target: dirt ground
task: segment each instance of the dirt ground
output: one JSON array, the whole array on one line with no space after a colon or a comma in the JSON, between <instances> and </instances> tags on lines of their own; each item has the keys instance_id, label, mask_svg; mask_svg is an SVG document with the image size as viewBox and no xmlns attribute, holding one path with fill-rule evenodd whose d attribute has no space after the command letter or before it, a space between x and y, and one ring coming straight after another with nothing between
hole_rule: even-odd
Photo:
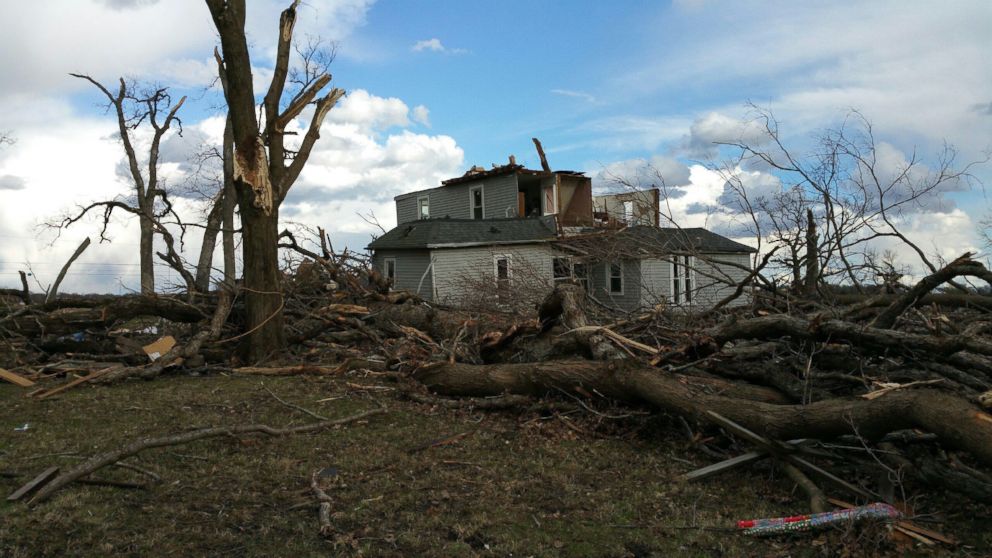
<instances>
[{"instance_id":1,"label":"dirt ground","mask_svg":"<svg viewBox=\"0 0 992 558\"><path fill-rule=\"evenodd\" d=\"M66 556L586 556L593 557L902 555L879 525L773 539L751 539L733 530L736 519L804 513L809 504L765 463L693 485L675 479L680 474L716 461L690 447L678 424L663 417L609 420L587 413L563 417L532 412L492 412L454 411L397 399L389 384L372 379L312 377L262 378L217 375L208 377L175 376L111 386L84 386L45 401L26 400L20 387L0 385L0 489L6 495L50 465L71 466L82 456L114 448L139 437L164 435L194 428L258 422L281 426L311 422L312 418L277 401L269 393L328 417L341 417L376 406L373 398L388 406L388 414L332 430L278 438L254 436L209 439L186 445L149 450L127 461L161 474L162 482L144 490L71 485L37 508L0 500L0 557ZM955 500L931 501L924 491L916 509L941 510L939 529L958 536L967 546L925 554L975 556L992 554L992 522L985 511ZM317 510L309 491L311 474L324 469L333 505L334 534L325 538L318 533ZM130 470L109 467L94 477L143 482L148 479ZM430 442L460 434L451 444L428 447Z\"/></svg>"}]
</instances>

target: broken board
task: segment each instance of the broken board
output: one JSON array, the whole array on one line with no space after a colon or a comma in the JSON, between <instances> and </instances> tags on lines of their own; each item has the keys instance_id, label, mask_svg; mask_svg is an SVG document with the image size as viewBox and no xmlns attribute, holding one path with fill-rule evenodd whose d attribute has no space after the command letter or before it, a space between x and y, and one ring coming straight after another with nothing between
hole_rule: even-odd
<instances>
[{"instance_id":1,"label":"broken board","mask_svg":"<svg viewBox=\"0 0 992 558\"><path fill-rule=\"evenodd\" d=\"M4 369L0 367L0 378L21 387L30 387L34 385L34 382L17 374Z\"/></svg>"}]
</instances>

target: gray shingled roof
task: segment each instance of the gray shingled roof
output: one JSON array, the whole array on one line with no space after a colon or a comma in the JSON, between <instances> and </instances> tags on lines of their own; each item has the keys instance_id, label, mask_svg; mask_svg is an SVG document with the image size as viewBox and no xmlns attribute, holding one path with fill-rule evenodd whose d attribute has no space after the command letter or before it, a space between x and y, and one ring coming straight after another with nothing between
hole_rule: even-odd
<instances>
[{"instance_id":1,"label":"gray shingled roof","mask_svg":"<svg viewBox=\"0 0 992 558\"><path fill-rule=\"evenodd\" d=\"M755 249L702 228L663 228L642 225L627 228L617 231L592 232L564 238L558 242L563 248L574 248L581 252L596 253L609 253L636 259L658 254L683 252L724 253L755 253Z\"/></svg>"},{"instance_id":2,"label":"gray shingled roof","mask_svg":"<svg viewBox=\"0 0 992 558\"><path fill-rule=\"evenodd\" d=\"M758 251L752 247L739 243L703 228L664 228L648 226L635 226L623 230L617 235L621 238L638 243L642 243L667 250L678 251L719 252L729 253L738 252L754 253Z\"/></svg>"},{"instance_id":3,"label":"gray shingled roof","mask_svg":"<svg viewBox=\"0 0 992 558\"><path fill-rule=\"evenodd\" d=\"M558 232L553 215L539 218L518 218L477 220L444 218L420 220L402 224L389 231L369 244L368 248L373 250L392 249L421 249L451 245L482 245L491 244L536 242L555 238Z\"/></svg>"}]
</instances>

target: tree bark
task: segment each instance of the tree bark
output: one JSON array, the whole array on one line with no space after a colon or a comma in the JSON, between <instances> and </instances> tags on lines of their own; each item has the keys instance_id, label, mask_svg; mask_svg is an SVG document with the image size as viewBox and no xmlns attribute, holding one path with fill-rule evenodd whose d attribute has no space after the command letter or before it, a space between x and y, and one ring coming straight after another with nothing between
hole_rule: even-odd
<instances>
[{"instance_id":1,"label":"tree bark","mask_svg":"<svg viewBox=\"0 0 992 558\"><path fill-rule=\"evenodd\" d=\"M194 284L197 291L203 293L210 292L210 281L217 238L223 219L223 191L220 195L215 201L208 216L203 235Z\"/></svg>"},{"instance_id":2,"label":"tree bark","mask_svg":"<svg viewBox=\"0 0 992 558\"><path fill-rule=\"evenodd\" d=\"M139 241L140 261L140 292L144 295L153 295L155 291L154 262L154 236L153 225L148 217L140 215L139 219L140 237Z\"/></svg>"},{"instance_id":3,"label":"tree bark","mask_svg":"<svg viewBox=\"0 0 992 558\"><path fill-rule=\"evenodd\" d=\"M458 396L493 396L507 393L540 396L563 390L573 392L579 389L621 401L647 403L662 411L705 418L705 411L712 411L772 439L819 438L827 439L847 434L856 434L869 439L878 439L892 431L910 428L919 428L936 434L943 443L969 452L986 465L992 465L992 416L965 400L940 391L927 389L894 391L876 399L848 398L831 399L806 405L781 405L737 397L730 391L715 392L710 385L694 383L695 378L675 376L635 363L575 361L480 366L457 363L441 363L422 368L414 373L415 378L437 393Z\"/></svg>"},{"instance_id":4,"label":"tree bark","mask_svg":"<svg viewBox=\"0 0 992 558\"><path fill-rule=\"evenodd\" d=\"M237 199L234 181L234 143L230 115L226 121L223 144L223 162L224 188L222 197L223 203L222 211L223 229L222 239L223 253L223 264L224 282L228 288L233 288L236 280L234 231L234 212Z\"/></svg>"},{"instance_id":5,"label":"tree bark","mask_svg":"<svg viewBox=\"0 0 992 558\"><path fill-rule=\"evenodd\" d=\"M809 298L815 298L817 294L817 287L820 275L819 263L818 238L815 221L812 209L807 209L806 250L806 272L804 290L804 294Z\"/></svg>"},{"instance_id":6,"label":"tree bark","mask_svg":"<svg viewBox=\"0 0 992 558\"><path fill-rule=\"evenodd\" d=\"M246 354L251 362L259 362L285 346L284 322L282 313L283 301L278 263L278 210L267 215L242 199L242 237L245 273L243 287L246 315L250 333L245 338L243 345ZM250 190L240 189L239 194L251 196Z\"/></svg>"}]
</instances>

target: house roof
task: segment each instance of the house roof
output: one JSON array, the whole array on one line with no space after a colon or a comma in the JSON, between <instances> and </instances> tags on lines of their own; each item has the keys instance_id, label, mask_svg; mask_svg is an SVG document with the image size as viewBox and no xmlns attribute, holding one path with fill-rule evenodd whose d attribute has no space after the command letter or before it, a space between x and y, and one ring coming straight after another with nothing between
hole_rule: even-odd
<instances>
[{"instance_id":1,"label":"house roof","mask_svg":"<svg viewBox=\"0 0 992 558\"><path fill-rule=\"evenodd\" d=\"M516 218L479 220L442 218L420 220L401 224L373 241L367 248L374 250L393 249L401 250L507 244L518 244L547 241L557 237L557 227L554 215L536 218Z\"/></svg>"},{"instance_id":2,"label":"house roof","mask_svg":"<svg viewBox=\"0 0 992 558\"><path fill-rule=\"evenodd\" d=\"M582 252L606 252L632 258L642 258L648 255L684 252L717 253L754 253L758 251L752 247L739 243L703 228L665 228L643 225L638 225L615 231L606 231L563 238L560 242L563 247L576 249Z\"/></svg>"}]
</instances>

